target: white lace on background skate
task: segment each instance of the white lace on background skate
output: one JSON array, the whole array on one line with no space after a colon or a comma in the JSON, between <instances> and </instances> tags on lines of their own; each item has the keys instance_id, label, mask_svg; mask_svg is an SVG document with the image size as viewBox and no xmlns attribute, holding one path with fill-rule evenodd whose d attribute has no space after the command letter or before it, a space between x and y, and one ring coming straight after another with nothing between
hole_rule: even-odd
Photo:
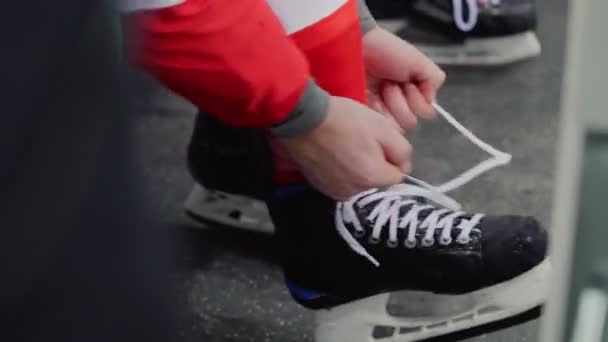
<instances>
[{"instance_id":1,"label":"white lace on background skate","mask_svg":"<svg viewBox=\"0 0 608 342\"><path fill-rule=\"evenodd\" d=\"M370 243L379 243L382 230L388 223L388 239L387 243L389 247L397 247L399 243L398 238L398 229L407 229L407 239L403 242L406 248L413 248L417 245L416 234L418 228L425 228L426 232L421 241L422 246L429 247L435 243L434 231L441 230L439 245L449 245L452 241L451 233L456 219L461 219L457 227L461 231L456 239L459 244L467 244L470 240L470 234L483 217L483 214L475 214L469 218L465 212L460 210L460 204L445 194L464 185L485 172L502 165L509 163L512 157L508 154L499 150L484 142L461 124L448 112L436 103L432 103L434 107L443 118L473 143L492 156L451 180L438 186L434 186L409 175L404 178L417 185L400 184L384 189L373 189L360 193L346 201L338 203L335 215L335 224L341 236L355 252L365 257L376 266L381 265L350 233L345 224L352 224L356 235L362 235L365 231L356 213L355 206L364 207L372 203L377 202L367 217L374 225L370 239ZM413 197L424 197L444 208L438 208L432 205L421 205ZM419 223L419 214L426 209L431 211L423 221ZM400 209L405 206L411 206L404 217L400 217Z\"/></svg>"},{"instance_id":2,"label":"white lace on background skate","mask_svg":"<svg viewBox=\"0 0 608 342\"><path fill-rule=\"evenodd\" d=\"M500 5L502 0L452 0L453 4L453 14L456 25L459 29L465 32L471 31L476 25L478 20L479 10L479 3L486 4L490 4L496 6ZM465 2L468 8L468 17L469 18L465 19L465 13L464 8Z\"/></svg>"}]
</instances>

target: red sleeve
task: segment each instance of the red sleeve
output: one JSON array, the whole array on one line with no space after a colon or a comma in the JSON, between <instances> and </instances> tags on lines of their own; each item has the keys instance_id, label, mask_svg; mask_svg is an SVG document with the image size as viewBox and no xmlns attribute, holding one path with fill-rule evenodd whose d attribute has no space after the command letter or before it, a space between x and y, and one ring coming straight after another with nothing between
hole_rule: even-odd
<instances>
[{"instance_id":1,"label":"red sleeve","mask_svg":"<svg viewBox=\"0 0 608 342\"><path fill-rule=\"evenodd\" d=\"M135 33L136 41L133 51L135 60L167 86L205 111L217 116L228 124L243 126L268 126L284 120L296 105L310 78L309 67L305 58L284 31L278 19L264 0L187 0L182 4L165 9L132 13L126 17L126 26L135 29L128 34Z\"/></svg>"}]
</instances>

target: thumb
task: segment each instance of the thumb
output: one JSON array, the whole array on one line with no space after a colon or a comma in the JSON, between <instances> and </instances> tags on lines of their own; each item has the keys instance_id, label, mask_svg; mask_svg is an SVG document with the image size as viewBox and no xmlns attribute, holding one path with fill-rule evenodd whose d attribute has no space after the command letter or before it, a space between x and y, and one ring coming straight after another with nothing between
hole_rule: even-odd
<instances>
[{"instance_id":1,"label":"thumb","mask_svg":"<svg viewBox=\"0 0 608 342\"><path fill-rule=\"evenodd\" d=\"M399 130L395 129L393 125L387 122L379 137L379 141L387 161L399 170L402 178L403 173L410 173L412 170L411 159L413 150L411 145Z\"/></svg>"},{"instance_id":2,"label":"thumb","mask_svg":"<svg viewBox=\"0 0 608 342\"><path fill-rule=\"evenodd\" d=\"M427 73L427 77L423 81L419 82L419 90L429 103L431 103L435 101L439 90L445 82L446 77L446 73L435 65L431 64Z\"/></svg>"},{"instance_id":3,"label":"thumb","mask_svg":"<svg viewBox=\"0 0 608 342\"><path fill-rule=\"evenodd\" d=\"M377 184L374 185L374 187L380 187L389 186L401 183L404 177L404 171L388 162L385 162L379 165L375 173Z\"/></svg>"}]
</instances>

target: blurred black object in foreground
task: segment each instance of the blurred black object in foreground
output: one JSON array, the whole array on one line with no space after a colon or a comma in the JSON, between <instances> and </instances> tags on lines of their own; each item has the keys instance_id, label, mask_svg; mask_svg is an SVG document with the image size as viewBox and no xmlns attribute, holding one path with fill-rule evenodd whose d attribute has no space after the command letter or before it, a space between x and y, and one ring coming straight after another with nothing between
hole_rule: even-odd
<instances>
[{"instance_id":1,"label":"blurred black object in foreground","mask_svg":"<svg viewBox=\"0 0 608 342\"><path fill-rule=\"evenodd\" d=\"M170 325L166 297L169 285L167 272L170 239L162 235L160 227L144 221L145 208L140 201L140 181L131 150L130 118L121 72L117 14L113 12L107 0L58 0L54 1L3 1L0 25L0 116L0 341L59 341L64 342L167 341Z\"/></svg>"}]
</instances>

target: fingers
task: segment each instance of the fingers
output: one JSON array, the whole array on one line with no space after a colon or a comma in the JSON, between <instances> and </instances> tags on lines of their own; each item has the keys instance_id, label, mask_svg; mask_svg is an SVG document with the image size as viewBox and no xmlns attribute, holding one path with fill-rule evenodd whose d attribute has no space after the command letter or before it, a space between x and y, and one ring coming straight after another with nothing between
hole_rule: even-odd
<instances>
[{"instance_id":1,"label":"fingers","mask_svg":"<svg viewBox=\"0 0 608 342\"><path fill-rule=\"evenodd\" d=\"M375 148L370 149L363 153L353 153L351 161L352 166L356 168L356 173L353 169L353 176L351 182L344 182L340 187L333 188L339 184L334 184L330 187L320 187L335 190L329 195L335 199L344 200L361 192L372 188L390 186L402 182L405 173L411 172L412 167L410 159L412 153L412 149L409 143L392 125L388 119L380 119L381 123L376 127L377 131L373 135L375 138Z\"/></svg>"},{"instance_id":2,"label":"fingers","mask_svg":"<svg viewBox=\"0 0 608 342\"><path fill-rule=\"evenodd\" d=\"M411 158L412 154L412 147L399 130L395 128L389 119L376 120L374 136L378 149L375 153L370 151L366 156L358 155L362 159L356 163L360 166L359 172L363 177L358 184L362 185L358 192L374 187L380 187L394 185L402 182L404 175L411 172L412 168Z\"/></svg>"},{"instance_id":3,"label":"fingers","mask_svg":"<svg viewBox=\"0 0 608 342\"><path fill-rule=\"evenodd\" d=\"M420 64L414 72L410 81L404 83L414 83L418 86L419 90L428 102L431 103L436 100L438 91L439 91L445 82L446 78L446 73L436 64L426 56L422 55L423 57L419 58Z\"/></svg>"},{"instance_id":4,"label":"fingers","mask_svg":"<svg viewBox=\"0 0 608 342\"><path fill-rule=\"evenodd\" d=\"M389 109L388 109L380 98L375 98L371 100L369 105L371 109L378 112L388 116L392 115Z\"/></svg>"},{"instance_id":5,"label":"fingers","mask_svg":"<svg viewBox=\"0 0 608 342\"><path fill-rule=\"evenodd\" d=\"M395 83L387 82L382 89L382 95L386 107L399 126L405 130L410 129L416 126L417 120L415 116L412 112L405 97L404 93L399 85Z\"/></svg>"},{"instance_id":6,"label":"fingers","mask_svg":"<svg viewBox=\"0 0 608 342\"><path fill-rule=\"evenodd\" d=\"M427 100L427 99L416 85L410 83L403 86L403 90L405 94L405 97L412 111L419 117L425 120L431 120L435 118L436 114L431 102Z\"/></svg>"},{"instance_id":7,"label":"fingers","mask_svg":"<svg viewBox=\"0 0 608 342\"><path fill-rule=\"evenodd\" d=\"M414 128L417 123L417 117L426 120L432 120L436 118L436 113L432 104L435 100L429 100L429 95L424 94L435 94L438 92L430 82L424 82L419 84L409 83L401 85L391 82L387 82L381 86L382 99L376 98L370 105L371 108L384 114L389 114L397 123L402 129L407 130Z\"/></svg>"},{"instance_id":8,"label":"fingers","mask_svg":"<svg viewBox=\"0 0 608 342\"><path fill-rule=\"evenodd\" d=\"M435 100L438 92L446 78L446 73L430 59L412 45L400 39L394 35L384 30L377 30L366 35L364 39L364 50L366 69L369 74L378 81L374 85L381 83L406 85L411 84L419 88L415 91L408 91L408 86L403 86L401 93L393 86L381 86L380 93L383 103L403 128L411 128L414 115L424 119L434 119L434 111L431 105ZM414 103L410 102L410 96ZM373 109L379 110L378 106Z\"/></svg>"},{"instance_id":9,"label":"fingers","mask_svg":"<svg viewBox=\"0 0 608 342\"><path fill-rule=\"evenodd\" d=\"M367 90L368 106L375 111L384 115L384 117L388 118L398 131L402 131L402 128L393 116L390 111L385 105L381 97L381 93L382 91L383 85L379 85L373 89L372 87L373 91Z\"/></svg>"},{"instance_id":10,"label":"fingers","mask_svg":"<svg viewBox=\"0 0 608 342\"><path fill-rule=\"evenodd\" d=\"M410 173L412 169L411 159L412 155L412 147L410 144L400 132L394 129L388 127L382 130L383 132L378 138L386 159L390 163L399 169L403 173Z\"/></svg>"},{"instance_id":11,"label":"fingers","mask_svg":"<svg viewBox=\"0 0 608 342\"><path fill-rule=\"evenodd\" d=\"M396 124L392 121L392 117L384 116L353 100L337 97L331 97L327 117L321 124L306 135L280 139L283 145L302 173L315 188L333 198L341 200L371 188L396 184L402 181L404 173L412 170L411 160L412 149Z\"/></svg>"},{"instance_id":12,"label":"fingers","mask_svg":"<svg viewBox=\"0 0 608 342\"><path fill-rule=\"evenodd\" d=\"M404 177L404 171L397 167L389 163L384 163L382 164L377 164L374 168L370 170L374 175L374 185L371 187L384 187L393 185L398 184L402 182ZM370 186L364 186L357 190L355 194L370 189Z\"/></svg>"},{"instance_id":13,"label":"fingers","mask_svg":"<svg viewBox=\"0 0 608 342\"><path fill-rule=\"evenodd\" d=\"M373 169L367 171L374 175L375 187L388 186L401 183L405 174L411 173L412 169L411 157L412 155L412 147L402 134L398 131L389 127L385 127L381 130L385 133L379 136L379 141L383 156L382 160L375 163ZM390 125L387 121L385 125Z\"/></svg>"},{"instance_id":14,"label":"fingers","mask_svg":"<svg viewBox=\"0 0 608 342\"><path fill-rule=\"evenodd\" d=\"M427 65L426 70L422 76L420 81L418 85L420 91L424 96L426 98L427 102L431 103L435 101L437 96L438 91L442 86L445 82L446 76L445 72L432 62L429 62Z\"/></svg>"}]
</instances>

